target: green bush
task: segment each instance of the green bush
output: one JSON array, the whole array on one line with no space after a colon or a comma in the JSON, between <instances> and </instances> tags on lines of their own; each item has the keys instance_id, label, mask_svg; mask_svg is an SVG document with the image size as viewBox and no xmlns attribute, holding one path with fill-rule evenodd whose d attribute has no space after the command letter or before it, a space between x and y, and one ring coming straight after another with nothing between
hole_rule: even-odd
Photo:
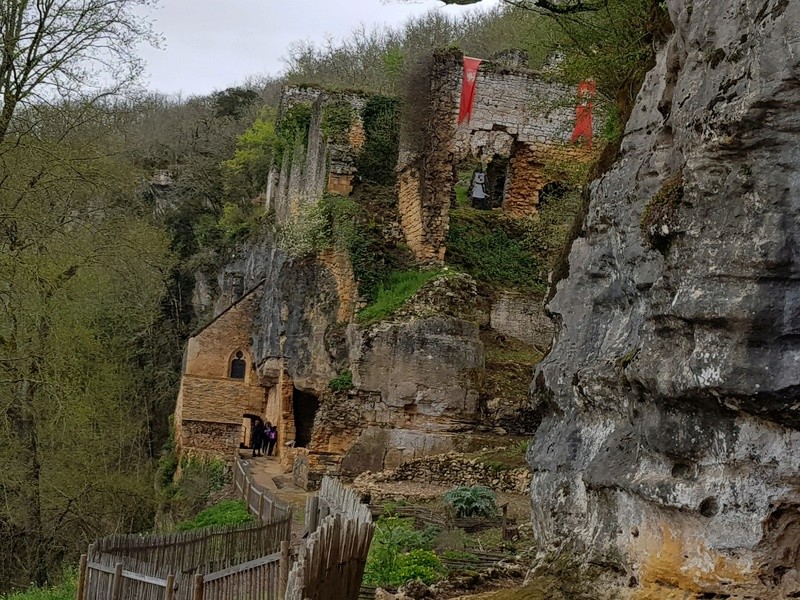
<instances>
[{"instance_id":1,"label":"green bush","mask_svg":"<svg viewBox=\"0 0 800 600\"><path fill-rule=\"evenodd\" d=\"M374 303L361 310L358 314L358 319L361 323L368 324L382 320L395 312L425 284L442 273L438 270L427 270L425 271L414 271L396 272L391 275L385 283L380 285Z\"/></svg>"},{"instance_id":2,"label":"green bush","mask_svg":"<svg viewBox=\"0 0 800 600\"><path fill-rule=\"evenodd\" d=\"M429 528L424 531L414 530L411 519L403 519L396 517L381 517L376 524L376 531L369 553L364 576L364 583L368 585L385 586L398 586L415 579L420 579L427 583L432 583L441 577L444 572L441 562L431 548L439 529Z\"/></svg>"},{"instance_id":3,"label":"green bush","mask_svg":"<svg viewBox=\"0 0 800 600\"><path fill-rule=\"evenodd\" d=\"M452 209L447 240L446 262L461 268L481 282L497 286L543 291L546 287L547 269L525 227L525 221L504 215L496 211L484 211L468 208Z\"/></svg>"},{"instance_id":4,"label":"green bush","mask_svg":"<svg viewBox=\"0 0 800 600\"><path fill-rule=\"evenodd\" d=\"M176 528L180 531L189 531L212 526L235 525L239 525L253 522L254 520L245 503L240 500L224 500L200 512L192 519L179 523Z\"/></svg>"},{"instance_id":5,"label":"green bush","mask_svg":"<svg viewBox=\"0 0 800 600\"><path fill-rule=\"evenodd\" d=\"M492 517L497 515L498 509L496 502L496 494L491 490L484 486L459 486L445 493L443 499L455 510L457 517Z\"/></svg>"},{"instance_id":6,"label":"green bush","mask_svg":"<svg viewBox=\"0 0 800 600\"><path fill-rule=\"evenodd\" d=\"M342 392L350 390L353 386L353 379L351 371L344 371L329 382L329 390L336 392Z\"/></svg>"},{"instance_id":7,"label":"green bush","mask_svg":"<svg viewBox=\"0 0 800 600\"><path fill-rule=\"evenodd\" d=\"M156 473L156 481L159 488L166 488L172 483L174 475L178 466L178 462L177 457L174 451L167 451L159 458Z\"/></svg>"},{"instance_id":8,"label":"green bush","mask_svg":"<svg viewBox=\"0 0 800 600\"><path fill-rule=\"evenodd\" d=\"M76 578L73 572L69 576L65 577L64 581L60 584L48 587L32 587L26 590L17 592L13 592L6 595L0 595L0 599L5 600L73 600L76 596Z\"/></svg>"}]
</instances>

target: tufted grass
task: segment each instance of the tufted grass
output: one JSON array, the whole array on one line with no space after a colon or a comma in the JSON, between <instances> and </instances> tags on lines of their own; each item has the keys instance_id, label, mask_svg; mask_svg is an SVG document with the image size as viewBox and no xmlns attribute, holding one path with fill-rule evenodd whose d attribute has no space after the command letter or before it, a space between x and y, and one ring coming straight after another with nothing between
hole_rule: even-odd
<instances>
[{"instance_id":1,"label":"tufted grass","mask_svg":"<svg viewBox=\"0 0 800 600\"><path fill-rule=\"evenodd\" d=\"M180 531L190 531L212 526L233 525L239 525L253 522L253 518L244 502L240 500L224 500L200 512L192 519L182 522L177 525L176 529Z\"/></svg>"},{"instance_id":2,"label":"tufted grass","mask_svg":"<svg viewBox=\"0 0 800 600\"><path fill-rule=\"evenodd\" d=\"M395 272L389 277L386 283L380 285L374 302L360 311L358 315L358 322L367 325L377 322L391 315L397 310L425 284L441 274L440 270L429 270L423 271L412 270L401 272Z\"/></svg>"}]
</instances>

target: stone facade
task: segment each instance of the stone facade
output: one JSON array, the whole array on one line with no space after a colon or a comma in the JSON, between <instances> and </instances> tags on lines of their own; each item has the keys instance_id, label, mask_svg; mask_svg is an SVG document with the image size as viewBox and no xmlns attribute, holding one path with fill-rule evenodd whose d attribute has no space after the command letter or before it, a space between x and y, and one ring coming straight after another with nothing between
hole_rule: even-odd
<instances>
[{"instance_id":1,"label":"stone facade","mask_svg":"<svg viewBox=\"0 0 800 600\"><path fill-rule=\"evenodd\" d=\"M267 393L260 380L254 365L251 349L251 331L258 304L263 294L263 285L259 285L189 339L185 353L183 371L175 414L176 446L180 454L199 455L232 456L241 443L250 444L250 418L264 416L267 403ZM237 353L241 353L245 366L243 378L233 378L231 368Z\"/></svg>"},{"instance_id":2,"label":"stone facade","mask_svg":"<svg viewBox=\"0 0 800 600\"><path fill-rule=\"evenodd\" d=\"M547 81L538 73L506 67L485 61L478 70L474 108L470 121L459 125L458 120L462 75L462 56L450 51L436 54L429 73L430 85L429 104L424 132L403 132L401 139L424 138L417 149L403 148L398 165L398 183L401 221L408 245L419 262L440 262L444 260L449 208L454 198L455 170L458 164L467 159L478 160L485 166L497 157L510 160L502 203L503 209L518 217L536 213L539 192L552 180L544 168L546 162L556 160L588 160L591 151L585 146L570 145L569 140L575 124L576 89Z\"/></svg>"}]
</instances>

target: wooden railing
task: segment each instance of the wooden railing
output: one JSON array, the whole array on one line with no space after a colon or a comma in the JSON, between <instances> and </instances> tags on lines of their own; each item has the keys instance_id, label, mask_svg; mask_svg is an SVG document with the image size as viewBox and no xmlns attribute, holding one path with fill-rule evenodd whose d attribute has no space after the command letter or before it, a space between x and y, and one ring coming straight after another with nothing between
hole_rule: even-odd
<instances>
[{"instance_id":1,"label":"wooden railing","mask_svg":"<svg viewBox=\"0 0 800 600\"><path fill-rule=\"evenodd\" d=\"M250 511L257 519L268 522L291 514L291 506L287 503L282 501L269 491L254 481L247 463L237 456L234 467L234 484L238 494L246 503Z\"/></svg>"}]
</instances>

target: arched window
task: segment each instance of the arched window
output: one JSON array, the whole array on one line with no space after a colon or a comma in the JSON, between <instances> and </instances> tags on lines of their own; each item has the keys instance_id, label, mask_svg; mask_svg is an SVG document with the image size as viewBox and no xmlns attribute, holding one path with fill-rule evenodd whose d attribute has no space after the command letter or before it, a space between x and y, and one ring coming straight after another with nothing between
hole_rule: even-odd
<instances>
[{"instance_id":1,"label":"arched window","mask_svg":"<svg viewBox=\"0 0 800 600\"><path fill-rule=\"evenodd\" d=\"M231 362L230 369L230 378L239 379L244 379L246 371L246 362L243 354L241 351L237 351L235 357Z\"/></svg>"}]
</instances>

